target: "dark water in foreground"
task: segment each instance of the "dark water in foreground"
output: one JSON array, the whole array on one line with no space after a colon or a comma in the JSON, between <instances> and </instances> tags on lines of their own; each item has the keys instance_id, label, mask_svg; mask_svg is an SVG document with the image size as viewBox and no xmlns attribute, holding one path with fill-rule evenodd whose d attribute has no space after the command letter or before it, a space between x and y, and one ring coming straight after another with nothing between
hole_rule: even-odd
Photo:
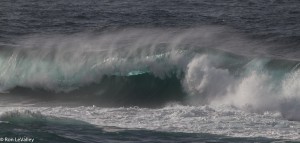
<instances>
[{"instance_id":1,"label":"dark water in foreground","mask_svg":"<svg viewBox=\"0 0 300 143\"><path fill-rule=\"evenodd\" d=\"M224 143L231 142L246 142L250 143L255 142L262 142L266 143L273 142L280 142L280 140L271 139L265 138L239 138L224 136L202 133L204 134L198 133L191 134L187 133L179 133L161 132L144 130L116 129L121 131L117 131L109 132L105 131L101 128L74 125L64 126L52 126L51 127L39 126L39 127L27 129L30 132L20 132L22 131L12 133L8 132L3 134L2 136L11 137L29 137L34 138L34 142L46 142L69 143L94 143L121 142L144 143L149 143L156 142L169 143L173 142L177 143L194 142ZM12 127L8 125L0 125L4 128L10 130L16 130L16 128L22 130L26 130L26 127L22 127L18 126L16 127ZM110 127L106 127L106 128L110 129ZM292 140L288 142L293 142ZM284 140L282 141L288 141Z\"/></svg>"}]
</instances>

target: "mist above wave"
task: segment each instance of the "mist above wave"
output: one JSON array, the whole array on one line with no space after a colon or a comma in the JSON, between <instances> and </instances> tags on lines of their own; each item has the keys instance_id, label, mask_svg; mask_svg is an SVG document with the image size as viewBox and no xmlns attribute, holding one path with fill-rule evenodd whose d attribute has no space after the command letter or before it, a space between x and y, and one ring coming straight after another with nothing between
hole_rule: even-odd
<instances>
[{"instance_id":1,"label":"mist above wave","mask_svg":"<svg viewBox=\"0 0 300 143\"><path fill-rule=\"evenodd\" d=\"M1 68L0 81L3 90L10 89L16 86L23 86L33 88L37 87L57 91L71 91L83 85L99 81L103 75L131 75L140 73L149 72L159 77L163 77L169 74L170 70L176 70L180 71L184 70L195 54L204 49L219 49L229 51L236 53L243 52L243 54L252 55L246 51L252 52L260 46L257 42L247 40L240 34L231 29L223 27L210 26L188 29L127 29L112 31L100 34L89 34L85 33L70 35L36 35L24 37L16 40L16 44L11 47L7 47L3 46L0 58L0 70Z\"/></svg>"}]
</instances>

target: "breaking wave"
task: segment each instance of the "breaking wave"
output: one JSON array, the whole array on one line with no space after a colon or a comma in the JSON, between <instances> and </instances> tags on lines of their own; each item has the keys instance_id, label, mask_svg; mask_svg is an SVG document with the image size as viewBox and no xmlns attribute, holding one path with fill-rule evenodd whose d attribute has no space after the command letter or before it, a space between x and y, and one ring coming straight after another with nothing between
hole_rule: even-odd
<instances>
[{"instance_id":1,"label":"breaking wave","mask_svg":"<svg viewBox=\"0 0 300 143\"><path fill-rule=\"evenodd\" d=\"M228 28L211 26L189 29L126 29L97 34L51 35L42 36L36 35L21 38L13 45L1 47L0 57L0 83L2 92L8 94L32 94L56 96L74 96L97 102L105 102L110 101L132 105L144 105L150 102L162 104L172 101L180 102L191 105L216 104L227 104L255 112L270 111L280 111L284 117L293 120L299 120L298 111L300 97L299 93L300 89L298 79L300 75L298 58L296 54L291 52L279 52L271 49L279 49L279 47L251 39Z\"/></svg>"}]
</instances>

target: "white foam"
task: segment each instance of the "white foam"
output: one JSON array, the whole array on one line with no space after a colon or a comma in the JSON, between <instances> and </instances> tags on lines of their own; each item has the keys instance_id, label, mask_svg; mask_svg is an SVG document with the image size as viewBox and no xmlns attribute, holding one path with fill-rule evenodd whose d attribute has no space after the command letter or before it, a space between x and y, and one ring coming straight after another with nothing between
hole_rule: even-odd
<instances>
[{"instance_id":1,"label":"white foam","mask_svg":"<svg viewBox=\"0 0 300 143\"><path fill-rule=\"evenodd\" d=\"M233 90L227 93L227 95L222 99L218 101L215 101L219 104L226 104L233 105L240 108L252 108L250 109L261 111L261 110L266 111L272 111L276 109L280 104L279 102L280 98L277 94L273 86L272 82L272 78L265 74L253 71L248 75L244 78L240 79L240 80L236 85Z\"/></svg>"},{"instance_id":2,"label":"white foam","mask_svg":"<svg viewBox=\"0 0 300 143\"><path fill-rule=\"evenodd\" d=\"M229 87L232 83L234 79L230 74L228 70L226 69L218 69L211 65L211 62L206 54L201 56L195 57L187 66L185 77L183 85L192 97L190 97L190 103L195 104L205 103L210 102L206 100L211 100L215 98L215 97L222 96L226 94ZM205 96L206 97L201 97L201 96Z\"/></svg>"},{"instance_id":3,"label":"white foam","mask_svg":"<svg viewBox=\"0 0 300 143\"><path fill-rule=\"evenodd\" d=\"M300 132L300 122L288 121L284 119L277 113L266 112L261 114L247 112L228 106L185 106L173 105L161 109L133 108L103 108L92 106L94 107L76 107L72 108L66 107L0 107L1 115L5 112L16 110L20 111L29 110L33 112L40 112L44 115L46 115L71 118L84 121L99 126L113 126L122 128L139 129L144 129L160 131L173 132L200 133L208 133L238 137L263 137L281 139L300 139L299 130Z\"/></svg>"}]
</instances>

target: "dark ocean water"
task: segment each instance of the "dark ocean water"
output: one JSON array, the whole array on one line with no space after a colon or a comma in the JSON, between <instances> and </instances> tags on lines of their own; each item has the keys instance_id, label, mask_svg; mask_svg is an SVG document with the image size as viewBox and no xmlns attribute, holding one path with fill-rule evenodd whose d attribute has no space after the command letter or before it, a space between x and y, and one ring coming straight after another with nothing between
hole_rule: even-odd
<instances>
[{"instance_id":1,"label":"dark ocean water","mask_svg":"<svg viewBox=\"0 0 300 143\"><path fill-rule=\"evenodd\" d=\"M223 1L216 0L212 1L199 1L189 0L185 1L173 0L161 1L157 0L151 1L140 0L124 1L110 1L106 0L96 1L91 0L83 1L75 0L53 1L49 0L41 1L31 0L27 1L15 0L5 0L1 2L1 38L13 41L14 37L31 34L73 33L87 31L95 32L108 30L109 29L129 27L144 27L151 28L156 27L171 28L169 27L182 28L206 25L224 25L229 26L249 34L262 37L263 40L289 41L298 42L299 38L299 2L295 0L284 1L280 0L272 0L262 1L258 0L244 1L235 1L237 0Z\"/></svg>"},{"instance_id":2,"label":"dark ocean water","mask_svg":"<svg viewBox=\"0 0 300 143\"><path fill-rule=\"evenodd\" d=\"M247 1L233 0L125 0L121 1L109 0L0 0L0 138L28 137L35 138L35 142L209 142L297 142L300 138L300 111L300 81L299 61L300 57L300 0L251 0Z\"/></svg>"}]
</instances>

